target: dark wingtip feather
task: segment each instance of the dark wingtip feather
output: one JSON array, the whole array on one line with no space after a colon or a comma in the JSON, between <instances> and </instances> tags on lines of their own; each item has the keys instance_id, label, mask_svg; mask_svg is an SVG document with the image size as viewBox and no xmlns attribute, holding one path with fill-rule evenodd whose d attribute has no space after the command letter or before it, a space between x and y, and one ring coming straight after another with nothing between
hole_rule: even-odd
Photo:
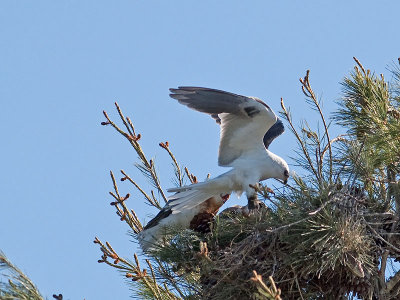
<instances>
[{"instance_id":1,"label":"dark wingtip feather","mask_svg":"<svg viewBox=\"0 0 400 300\"><path fill-rule=\"evenodd\" d=\"M189 91L204 90L209 90L209 88L200 87L190 86L179 86L178 89L180 90Z\"/></svg>"},{"instance_id":2,"label":"dark wingtip feather","mask_svg":"<svg viewBox=\"0 0 400 300\"><path fill-rule=\"evenodd\" d=\"M274 139L281 135L285 130L285 128L282 121L279 119L277 119L276 123L272 126L271 127L264 136L263 141L266 148L268 149L268 148Z\"/></svg>"},{"instance_id":3,"label":"dark wingtip feather","mask_svg":"<svg viewBox=\"0 0 400 300\"><path fill-rule=\"evenodd\" d=\"M151 228L159 224L159 222L163 219L168 217L172 212L171 208L169 207L165 207L151 220L150 220L144 228L144 230Z\"/></svg>"},{"instance_id":4,"label":"dark wingtip feather","mask_svg":"<svg viewBox=\"0 0 400 300\"><path fill-rule=\"evenodd\" d=\"M169 96L174 99L179 100L187 98L183 95L181 94L170 94Z\"/></svg>"}]
</instances>

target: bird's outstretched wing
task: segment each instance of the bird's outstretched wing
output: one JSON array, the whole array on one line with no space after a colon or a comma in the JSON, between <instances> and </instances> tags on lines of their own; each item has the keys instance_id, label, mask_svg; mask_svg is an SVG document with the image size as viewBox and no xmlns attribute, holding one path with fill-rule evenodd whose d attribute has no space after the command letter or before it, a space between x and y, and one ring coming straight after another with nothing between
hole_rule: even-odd
<instances>
[{"instance_id":1,"label":"bird's outstretched wing","mask_svg":"<svg viewBox=\"0 0 400 300\"><path fill-rule=\"evenodd\" d=\"M221 125L221 131L218 164L221 166L230 166L238 157L250 155L254 148L264 147L263 143L263 139L267 131L278 121L276 116L269 106L257 98L244 96L219 90L199 87L179 87L176 89L170 89L171 92L170 96L192 109L209 114Z\"/></svg>"}]
</instances>

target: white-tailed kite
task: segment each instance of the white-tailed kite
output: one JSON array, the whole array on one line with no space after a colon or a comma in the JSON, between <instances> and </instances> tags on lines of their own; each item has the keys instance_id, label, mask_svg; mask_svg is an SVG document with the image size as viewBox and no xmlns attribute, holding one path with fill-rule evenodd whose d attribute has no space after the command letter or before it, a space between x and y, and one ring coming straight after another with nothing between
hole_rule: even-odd
<instances>
[{"instance_id":1,"label":"white-tailed kite","mask_svg":"<svg viewBox=\"0 0 400 300\"><path fill-rule=\"evenodd\" d=\"M199 87L180 87L176 89L170 89L172 98L192 109L209 114L220 124L220 141L218 161L219 166L232 168L227 172L217 177L206 181L186 186L168 189L169 192L175 192L175 194L169 197L168 202L158 215L147 224L139 235L139 240L144 251L148 249L164 234L162 228L170 226L185 228L192 228L202 214L215 214L224 203L232 192L240 194L245 191L248 201L248 210L257 209L259 205L256 192L253 186L266 179L271 178L281 179L285 184L289 176L289 169L285 160L269 151L268 148L271 142L284 131L284 126L269 106L256 97L243 96L219 90Z\"/></svg>"}]
</instances>

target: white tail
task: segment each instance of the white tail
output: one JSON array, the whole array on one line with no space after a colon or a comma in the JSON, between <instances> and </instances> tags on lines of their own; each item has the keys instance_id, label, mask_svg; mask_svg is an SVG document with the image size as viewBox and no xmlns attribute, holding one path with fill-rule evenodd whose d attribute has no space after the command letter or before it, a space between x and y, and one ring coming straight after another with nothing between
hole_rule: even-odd
<instances>
[{"instance_id":1,"label":"white tail","mask_svg":"<svg viewBox=\"0 0 400 300\"><path fill-rule=\"evenodd\" d=\"M202 212L207 208L200 205L215 196L221 202L216 209L218 209L224 202L220 195L230 194L231 189L227 183L228 176L221 176L223 175L211 180L182 187L169 189L168 192L175 192L175 194L170 196L166 205L161 212L171 212L157 216L152 220L156 220L155 224L145 229L138 234L138 239L141 246L144 251L150 250L150 249L155 247L160 238L164 235L168 228L190 228L190 223L196 215Z\"/></svg>"},{"instance_id":2,"label":"white tail","mask_svg":"<svg viewBox=\"0 0 400 300\"><path fill-rule=\"evenodd\" d=\"M167 225L162 226L158 225L155 226L141 231L138 235L138 240L141 247L144 252L155 248L159 246L159 241L165 233L165 232L166 231L162 229Z\"/></svg>"},{"instance_id":3,"label":"white tail","mask_svg":"<svg viewBox=\"0 0 400 300\"><path fill-rule=\"evenodd\" d=\"M197 214L201 212L201 203L214 196L197 190L188 190L183 192L180 192L170 197L166 209L170 209L172 213L158 221L158 224L149 228L145 229L138 234L138 240L144 252L155 247L160 239L167 232L168 228L180 228L185 229L190 227L190 223Z\"/></svg>"}]
</instances>

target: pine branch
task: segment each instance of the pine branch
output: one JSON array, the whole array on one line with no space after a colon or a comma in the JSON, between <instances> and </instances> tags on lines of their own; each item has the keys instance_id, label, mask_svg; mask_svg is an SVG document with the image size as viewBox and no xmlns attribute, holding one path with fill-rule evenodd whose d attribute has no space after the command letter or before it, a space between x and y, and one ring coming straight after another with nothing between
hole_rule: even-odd
<instances>
[{"instance_id":1,"label":"pine branch","mask_svg":"<svg viewBox=\"0 0 400 300\"><path fill-rule=\"evenodd\" d=\"M154 161L150 159L150 160L147 159L138 141L140 140L141 136L140 134L136 134L132 123L129 118L125 118L120 108L115 101L115 105L122 121L127 129L128 132L126 132L121 129L109 118L107 113L104 110L103 113L107 120L107 122L102 122L102 125L110 125L118 132L126 138L130 143L138 155L140 159L142 164L137 165L139 169L143 174L147 175L158 191L164 200L165 204L167 202L167 198L160 184L159 179L154 166Z\"/></svg>"},{"instance_id":2,"label":"pine branch","mask_svg":"<svg viewBox=\"0 0 400 300\"><path fill-rule=\"evenodd\" d=\"M119 256L117 253L107 241L104 245L96 236L94 243L99 245L103 254L101 259L97 262L106 264L121 271L130 282L136 287L135 294L142 299L160 299L175 300L182 299L173 294L168 288L158 284L154 274L153 268L150 261L146 261L151 272L149 275L147 269L141 269L138 257L134 253L134 263L127 260Z\"/></svg>"},{"instance_id":3,"label":"pine branch","mask_svg":"<svg viewBox=\"0 0 400 300\"><path fill-rule=\"evenodd\" d=\"M20 270L7 259L4 253L0 251L0 270L4 270L10 274L3 273L2 276L8 278L8 283L0 281L0 299L9 300L19 299L24 300L43 300L45 299L40 293L37 288L31 280Z\"/></svg>"},{"instance_id":4,"label":"pine branch","mask_svg":"<svg viewBox=\"0 0 400 300\"><path fill-rule=\"evenodd\" d=\"M177 280L177 276L172 274L172 266L158 260L146 260L150 273L149 275L146 269L141 270L139 263L138 257L134 254L135 264L121 257L117 253L107 241L104 245L97 237L94 242L99 245L102 252L101 258L98 262L108 265L124 273L125 276L134 287L135 295L143 299L181 299L186 297L185 295L192 293L193 288L187 288L188 282L184 279ZM139 143L140 134L136 134L133 124L129 118L125 118L119 106L116 104L117 111L127 131L125 131L118 127L108 116L106 112L103 112L108 122L103 122L102 125L110 125L128 140L137 153L141 163L136 165L143 175L149 179L151 183L162 196L165 200L166 198L162 189L155 169L153 160L148 160ZM110 195L115 199L110 204L114 206L121 221L125 221L133 231L133 237L137 239L137 234L144 229L134 210L127 208L126 201L131 195L121 196L114 174L110 172L114 190ZM121 182L128 181L144 196L144 201L157 208L162 209L153 189L148 193L140 186L123 170L121 170L122 177ZM170 149L168 142L158 144L166 150L172 160L179 185L183 185L183 173L174 155ZM186 173L191 182L198 179L185 168ZM157 267L153 267L152 262Z\"/></svg>"},{"instance_id":5,"label":"pine branch","mask_svg":"<svg viewBox=\"0 0 400 300\"><path fill-rule=\"evenodd\" d=\"M333 161L331 144L331 140L329 136L328 126L327 125L318 100L317 99L315 94L311 87L309 80L309 75L310 71L308 69L304 78L300 78L300 81L302 85L302 90L305 96L308 98L312 100L312 102L311 102L317 109L324 126L325 134L327 138L327 145L329 152L329 182L331 183L332 182L333 168L333 164L332 166ZM322 163L322 158L321 160L321 165Z\"/></svg>"},{"instance_id":6,"label":"pine branch","mask_svg":"<svg viewBox=\"0 0 400 300\"><path fill-rule=\"evenodd\" d=\"M185 172L185 173L189 179L192 184L199 182L197 181L197 177L191 173L189 171L187 167L184 168ZM209 176L206 177L209 178Z\"/></svg>"},{"instance_id":7,"label":"pine branch","mask_svg":"<svg viewBox=\"0 0 400 300\"><path fill-rule=\"evenodd\" d=\"M389 280L386 284L385 294L388 295L388 294L392 296L390 297L399 297L400 295L399 285L400 283L400 271L398 271L394 276L389 279ZM395 290L396 286L398 288Z\"/></svg>"},{"instance_id":8,"label":"pine branch","mask_svg":"<svg viewBox=\"0 0 400 300\"><path fill-rule=\"evenodd\" d=\"M303 151L303 153L306 158L308 162L308 164L312 171L315 176L320 180L320 177L313 164L309 153L307 150L305 143L302 138L301 139L299 135L293 124L290 113L286 108L283 101L283 98L281 98L281 107L283 110L283 116L288 122L290 126L291 130L295 135Z\"/></svg>"},{"instance_id":9,"label":"pine branch","mask_svg":"<svg viewBox=\"0 0 400 300\"><path fill-rule=\"evenodd\" d=\"M392 244L386 239L382 237L379 233L374 230L371 225L366 222L366 226L370 229L374 236L375 237L387 245L393 250L399 254L400 254L400 248L398 248Z\"/></svg>"},{"instance_id":10,"label":"pine branch","mask_svg":"<svg viewBox=\"0 0 400 300\"><path fill-rule=\"evenodd\" d=\"M153 197L152 199L135 181L123 170L120 170L120 172L125 176L120 180L123 181L127 180L132 183L135 187L145 198L148 203L153 206L159 209L161 209L162 208L158 200Z\"/></svg>"},{"instance_id":11,"label":"pine branch","mask_svg":"<svg viewBox=\"0 0 400 300\"><path fill-rule=\"evenodd\" d=\"M281 290L277 288L275 283L272 277L270 275L269 279L271 287L270 289L267 285L266 285L262 279L262 276L258 274L254 269L253 271L253 277L249 279L252 280L256 284L258 291L257 295L256 293L256 298L258 299L273 300L281 300L280 293L281 295Z\"/></svg>"},{"instance_id":12,"label":"pine branch","mask_svg":"<svg viewBox=\"0 0 400 300\"><path fill-rule=\"evenodd\" d=\"M164 143L159 143L159 146L164 149L166 150L173 162L173 164L178 185L180 188L183 184L183 175L180 167L174 155L171 151L169 147L169 142L167 141Z\"/></svg>"},{"instance_id":13,"label":"pine branch","mask_svg":"<svg viewBox=\"0 0 400 300\"><path fill-rule=\"evenodd\" d=\"M109 192L110 194L116 201L110 203L110 205L114 206L116 208L118 216L120 216L120 220L126 222L135 233L138 233L143 230L143 227L141 223L134 212L129 210L126 205L125 202L130 196L130 194L125 195L127 196L122 197L120 196L114 175L112 171L110 171L110 175L113 183L115 194L113 192Z\"/></svg>"}]
</instances>

